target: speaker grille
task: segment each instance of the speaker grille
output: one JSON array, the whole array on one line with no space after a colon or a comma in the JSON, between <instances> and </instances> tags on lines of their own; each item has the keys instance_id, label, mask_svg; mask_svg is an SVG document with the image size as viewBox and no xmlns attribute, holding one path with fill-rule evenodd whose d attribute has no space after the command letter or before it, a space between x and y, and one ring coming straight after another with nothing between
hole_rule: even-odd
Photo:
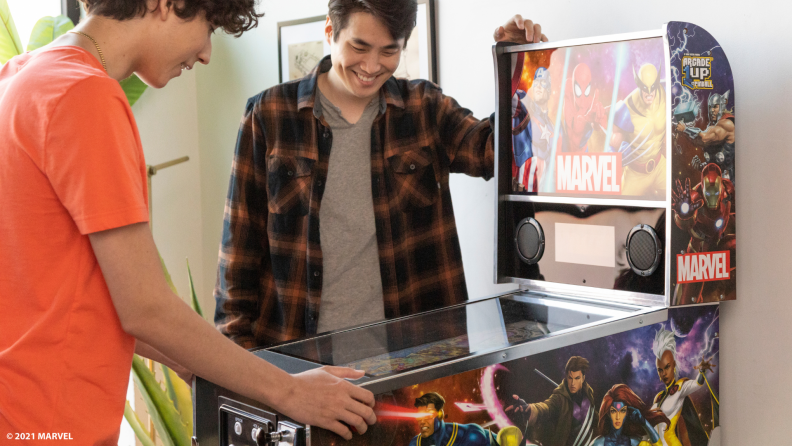
<instances>
[{"instance_id":1,"label":"speaker grille","mask_svg":"<svg viewBox=\"0 0 792 446\"><path fill-rule=\"evenodd\" d=\"M536 228L529 224L525 224L520 229L517 238L519 251L522 256L526 258L534 258L538 254L539 244L539 234Z\"/></svg>"},{"instance_id":2,"label":"speaker grille","mask_svg":"<svg viewBox=\"0 0 792 446\"><path fill-rule=\"evenodd\" d=\"M540 260L544 251L544 234L540 224L534 218L526 218L519 223L516 229L515 238L515 243L518 255L524 263L535 264Z\"/></svg>"},{"instance_id":3,"label":"speaker grille","mask_svg":"<svg viewBox=\"0 0 792 446\"><path fill-rule=\"evenodd\" d=\"M640 270L647 270L651 268L655 260L657 249L653 238L647 231L641 231L634 234L630 241L630 252L633 264Z\"/></svg>"},{"instance_id":4,"label":"speaker grille","mask_svg":"<svg viewBox=\"0 0 792 446\"><path fill-rule=\"evenodd\" d=\"M662 249L660 241L652 227L644 224L639 224L632 229L627 238L627 259L632 270L637 274L643 276L647 276L653 273L659 265L662 255Z\"/></svg>"}]
</instances>

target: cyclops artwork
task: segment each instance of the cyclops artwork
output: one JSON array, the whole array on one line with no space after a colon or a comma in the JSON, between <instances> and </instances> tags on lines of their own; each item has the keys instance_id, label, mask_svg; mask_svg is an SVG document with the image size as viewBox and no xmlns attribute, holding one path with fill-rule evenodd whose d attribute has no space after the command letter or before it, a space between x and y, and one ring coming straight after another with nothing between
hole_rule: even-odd
<instances>
[{"instance_id":1,"label":"cyclops artwork","mask_svg":"<svg viewBox=\"0 0 792 446\"><path fill-rule=\"evenodd\" d=\"M430 392L416 399L414 405L424 416L417 419L420 432L410 441L410 446L432 445L439 446L490 446L490 434L477 424L461 424L445 421L444 405L445 401L441 395L435 392Z\"/></svg>"}]
</instances>

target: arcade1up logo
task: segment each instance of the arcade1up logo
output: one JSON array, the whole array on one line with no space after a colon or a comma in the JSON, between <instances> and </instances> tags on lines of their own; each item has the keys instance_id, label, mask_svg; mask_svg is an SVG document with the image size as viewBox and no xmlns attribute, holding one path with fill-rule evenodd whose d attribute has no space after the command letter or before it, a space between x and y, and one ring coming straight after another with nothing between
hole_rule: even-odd
<instances>
[{"instance_id":1,"label":"arcade1up logo","mask_svg":"<svg viewBox=\"0 0 792 446\"><path fill-rule=\"evenodd\" d=\"M691 89L713 89L713 83L711 79L713 57L709 56L701 56L698 54L685 54L682 59L682 81L683 85Z\"/></svg>"},{"instance_id":2,"label":"arcade1up logo","mask_svg":"<svg viewBox=\"0 0 792 446\"><path fill-rule=\"evenodd\" d=\"M613 195L620 195L622 190L622 166L621 153L615 152L613 153L568 153L556 156L556 192Z\"/></svg>"}]
</instances>

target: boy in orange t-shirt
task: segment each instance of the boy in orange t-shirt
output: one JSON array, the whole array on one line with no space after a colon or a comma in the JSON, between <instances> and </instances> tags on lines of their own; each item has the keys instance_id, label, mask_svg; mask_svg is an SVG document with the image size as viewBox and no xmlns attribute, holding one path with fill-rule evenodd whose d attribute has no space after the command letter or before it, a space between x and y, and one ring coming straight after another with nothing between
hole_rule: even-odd
<instances>
[{"instance_id":1,"label":"boy in orange t-shirt","mask_svg":"<svg viewBox=\"0 0 792 446\"><path fill-rule=\"evenodd\" d=\"M117 444L133 351L179 369L193 373L273 407L296 420L332 430L349 439L352 433L342 422L362 433L375 421L372 394L343 380L363 376L360 372L342 368L323 368L291 376L235 345L213 329L168 289L148 226L145 162L134 116L117 81L136 73L149 85L159 88L197 62L209 63L212 31L219 27L238 35L257 24L254 0L128 0L83 0L89 13L75 32L63 36L45 48L18 56L0 68L0 276L0 438L23 433L68 433L77 444Z\"/></svg>"}]
</instances>

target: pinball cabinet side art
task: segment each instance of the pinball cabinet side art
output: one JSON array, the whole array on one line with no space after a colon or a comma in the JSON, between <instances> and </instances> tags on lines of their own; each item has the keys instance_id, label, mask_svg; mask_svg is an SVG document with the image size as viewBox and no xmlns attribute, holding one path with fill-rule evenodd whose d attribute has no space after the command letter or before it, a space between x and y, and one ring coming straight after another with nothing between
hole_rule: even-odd
<instances>
[{"instance_id":1,"label":"pinball cabinet side art","mask_svg":"<svg viewBox=\"0 0 792 446\"><path fill-rule=\"evenodd\" d=\"M719 304L681 307L669 310L667 321L450 376L416 384L378 395L378 425L368 434L355 438L351 443L357 445L367 444L410 446L502 446L539 445L548 446L683 445L702 446L719 444L719 323ZM340 446L348 443L325 431L316 431L313 444Z\"/></svg>"},{"instance_id":2,"label":"pinball cabinet side art","mask_svg":"<svg viewBox=\"0 0 792 446\"><path fill-rule=\"evenodd\" d=\"M672 69L672 146L673 154L672 173L673 185L672 210L673 216L671 252L676 255L672 264L672 276L675 286L671 301L672 306L698 302L715 302L736 299L736 250L735 91L730 65L721 46L710 34L701 28L688 23L670 22L667 27Z\"/></svg>"},{"instance_id":3,"label":"pinball cabinet side art","mask_svg":"<svg viewBox=\"0 0 792 446\"><path fill-rule=\"evenodd\" d=\"M718 446L719 440L719 303L736 298L734 90L728 59L716 41L702 27L673 21L656 31L561 42L526 45L496 44L493 48L497 89L495 145L496 212L494 282L520 284L518 291L394 320L317 336L253 352L291 374L326 365L351 366L367 372L357 383L375 393L378 423L349 442L321 428L302 425L264 406L196 377L195 445L203 446L228 445L317 446L367 445L388 446Z\"/></svg>"}]
</instances>

